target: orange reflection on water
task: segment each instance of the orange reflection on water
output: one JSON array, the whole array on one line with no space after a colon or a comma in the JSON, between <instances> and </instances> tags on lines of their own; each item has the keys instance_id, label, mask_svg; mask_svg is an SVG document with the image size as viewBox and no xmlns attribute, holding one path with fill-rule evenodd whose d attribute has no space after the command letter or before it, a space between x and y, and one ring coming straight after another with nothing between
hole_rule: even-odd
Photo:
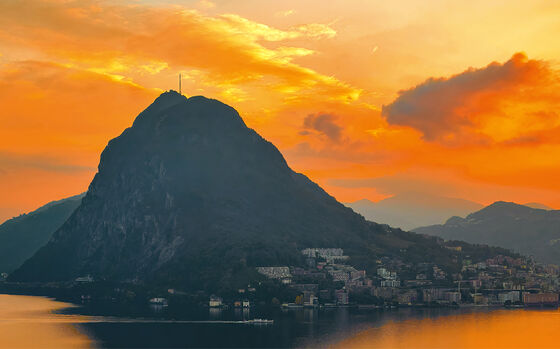
<instances>
[{"instance_id":1,"label":"orange reflection on water","mask_svg":"<svg viewBox=\"0 0 560 349\"><path fill-rule=\"evenodd\" d=\"M341 348L476 348L560 348L560 342L558 336L560 332L560 310L500 310L491 312L485 312L420 319L408 320L401 322L391 322L383 326L366 330L350 338L337 343L334 347Z\"/></svg>"},{"instance_id":2,"label":"orange reflection on water","mask_svg":"<svg viewBox=\"0 0 560 349\"><path fill-rule=\"evenodd\" d=\"M52 312L71 306L70 304L54 301L47 298L9 295L0 295L0 348L77 348L92 347L94 343L84 334L79 332L72 323L83 322L83 318L79 316L55 314Z\"/></svg>"}]
</instances>

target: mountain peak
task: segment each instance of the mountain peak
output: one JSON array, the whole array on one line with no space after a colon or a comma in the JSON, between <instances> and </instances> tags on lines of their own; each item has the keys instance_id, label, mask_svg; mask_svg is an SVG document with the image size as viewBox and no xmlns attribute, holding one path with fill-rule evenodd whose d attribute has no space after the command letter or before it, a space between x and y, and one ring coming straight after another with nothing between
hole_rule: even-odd
<instances>
[{"instance_id":1,"label":"mountain peak","mask_svg":"<svg viewBox=\"0 0 560 349\"><path fill-rule=\"evenodd\" d=\"M236 127L246 128L245 124L235 109L219 101L201 96L195 96L188 98L172 90L170 90L157 97L151 105L138 115L133 124L132 129L142 130L151 135L154 131L160 132L162 131L174 133L185 131L193 131L205 128L226 129L232 131Z\"/></svg>"},{"instance_id":2,"label":"mountain peak","mask_svg":"<svg viewBox=\"0 0 560 349\"><path fill-rule=\"evenodd\" d=\"M301 266L305 262L300 250L310 247L343 247L348 255L363 263L365 268L377 268L375 260L381 256L397 256L406 247L406 258L416 261L427 261L427 256L441 254L443 258L451 258L437 242L416 237L409 233L368 222L364 218L338 202L306 177L293 171L275 146L247 127L237 112L226 104L200 96L188 98L170 90L159 97L137 117L132 126L110 142L101 155L98 172L91 183L86 196L72 216L54 233L52 239L9 278L15 281L67 281L88 273L97 279L120 281L134 280L190 290L218 290L222 288L234 289L242 287L255 278L255 266Z\"/></svg>"}]
</instances>

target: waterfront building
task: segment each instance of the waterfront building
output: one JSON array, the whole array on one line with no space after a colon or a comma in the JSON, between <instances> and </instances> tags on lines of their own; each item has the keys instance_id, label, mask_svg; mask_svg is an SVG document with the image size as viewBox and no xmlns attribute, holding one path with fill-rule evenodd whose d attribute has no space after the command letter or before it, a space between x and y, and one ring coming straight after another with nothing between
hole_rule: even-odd
<instances>
[{"instance_id":1,"label":"waterfront building","mask_svg":"<svg viewBox=\"0 0 560 349\"><path fill-rule=\"evenodd\" d=\"M520 300L520 292L518 291L510 291L506 292L503 292L498 294L498 302L503 304L504 303L508 301L512 302L519 302Z\"/></svg>"},{"instance_id":2,"label":"waterfront building","mask_svg":"<svg viewBox=\"0 0 560 349\"><path fill-rule=\"evenodd\" d=\"M345 289L339 289L341 290L336 290L335 293L337 301L337 304L343 305L347 305L349 303L349 299L347 290Z\"/></svg>"},{"instance_id":3,"label":"waterfront building","mask_svg":"<svg viewBox=\"0 0 560 349\"><path fill-rule=\"evenodd\" d=\"M558 306L558 293L523 293L523 304L530 306L554 305Z\"/></svg>"},{"instance_id":4,"label":"waterfront building","mask_svg":"<svg viewBox=\"0 0 560 349\"><path fill-rule=\"evenodd\" d=\"M215 308L220 307L223 305L222 302L222 298L214 296L211 296L209 301L209 305L211 308Z\"/></svg>"}]
</instances>

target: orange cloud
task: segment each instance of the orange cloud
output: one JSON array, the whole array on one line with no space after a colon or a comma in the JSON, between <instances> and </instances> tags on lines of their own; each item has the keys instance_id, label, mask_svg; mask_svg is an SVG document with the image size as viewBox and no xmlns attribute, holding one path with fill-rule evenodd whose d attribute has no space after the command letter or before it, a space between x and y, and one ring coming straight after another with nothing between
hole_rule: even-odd
<instances>
[{"instance_id":1,"label":"orange cloud","mask_svg":"<svg viewBox=\"0 0 560 349\"><path fill-rule=\"evenodd\" d=\"M208 16L194 10L177 7L156 7L129 5L110 5L106 2L88 1L62 3L43 0L31 0L24 3L16 2L0 2L0 43L34 50L54 61L101 73L111 74L118 77L125 75L142 81L139 75L157 73L170 67L202 70L202 83L214 86L221 86L225 92L233 86L242 90L247 83L270 86L282 95L304 96L320 92L330 98L351 101L358 98L360 90L331 77L293 63L294 58L314 54L313 50L285 45L270 46L265 43L285 42L296 38L327 39L335 36L337 32L325 24L309 23L282 30L232 14Z\"/></svg>"},{"instance_id":2,"label":"orange cloud","mask_svg":"<svg viewBox=\"0 0 560 349\"><path fill-rule=\"evenodd\" d=\"M25 1L0 1L0 131L0 212L26 211L48 201L85 190L106 142L129 126L135 116L163 89L176 88L178 72L183 74L183 91L190 95L201 94L227 102L238 110L248 125L278 146L294 169L306 173L340 200L379 199L405 188L441 191L483 202L497 199L539 201L560 207L560 187L557 180L560 168L554 160L560 153L558 113L558 77L550 61L529 59L519 54L508 60L510 53L525 48L532 56L547 59L557 56L559 45L547 38L556 32L558 11L546 4L516 6L455 3L452 11L441 12L441 6L434 3L406 3L363 4L358 11L340 0L330 1L328 7L318 0L267 5L268 13L250 2L191 1L197 10L165 1L29 0ZM483 66L493 59L505 61L455 74L470 64ZM471 21L478 21L474 30L464 31ZM497 29L515 27L516 35ZM397 95L396 89L419 84ZM445 78L424 80L428 76L449 76Z\"/></svg>"},{"instance_id":3,"label":"orange cloud","mask_svg":"<svg viewBox=\"0 0 560 349\"><path fill-rule=\"evenodd\" d=\"M391 124L413 127L422 132L424 139L431 141L438 141L449 144L501 142L528 136L533 132L547 129L560 125L560 118L555 114L547 111L557 109L560 99L558 74L545 61L529 60L523 53L517 53L509 60L502 64L494 62L483 68L477 69L471 68L464 72L447 78L431 78L416 87L400 92L398 98L390 104L383 107L383 114Z\"/></svg>"}]
</instances>

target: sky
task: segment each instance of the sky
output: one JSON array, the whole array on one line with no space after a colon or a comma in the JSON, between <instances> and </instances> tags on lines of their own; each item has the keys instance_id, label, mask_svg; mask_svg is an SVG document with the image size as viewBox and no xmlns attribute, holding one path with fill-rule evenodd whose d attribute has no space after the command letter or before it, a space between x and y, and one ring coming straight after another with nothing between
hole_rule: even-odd
<instances>
[{"instance_id":1,"label":"sky","mask_svg":"<svg viewBox=\"0 0 560 349\"><path fill-rule=\"evenodd\" d=\"M47 202L84 192L96 172L100 154L110 139L119 135L164 90L177 89L179 72L183 77L182 91L187 96L202 95L223 101L237 109L247 124L278 147L292 168L307 175L343 203L365 198L375 201L408 191L463 198L487 205L498 200L541 203L560 209L560 39L560 1L406 1L310 0L306 1L222 0L171 1L163 0L82 1L64 0L2 0L0 4L0 221L32 210Z\"/></svg>"}]
</instances>

